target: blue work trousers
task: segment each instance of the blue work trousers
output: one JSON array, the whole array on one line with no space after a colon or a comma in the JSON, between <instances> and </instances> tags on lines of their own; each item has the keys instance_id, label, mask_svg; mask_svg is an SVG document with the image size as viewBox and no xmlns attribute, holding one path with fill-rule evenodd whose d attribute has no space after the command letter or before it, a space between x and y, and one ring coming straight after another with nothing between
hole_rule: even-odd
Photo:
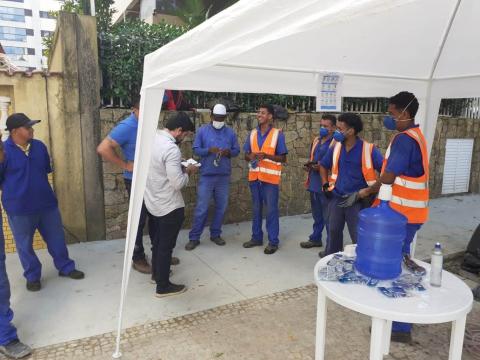
<instances>
[{"instance_id":1,"label":"blue work trousers","mask_svg":"<svg viewBox=\"0 0 480 360\"><path fill-rule=\"evenodd\" d=\"M58 207L30 215L8 215L9 224L13 234L17 250L24 272L24 277L30 282L39 281L41 277L41 264L33 249L33 239L35 231L37 228L46 243L48 252L52 256L55 266L60 273L67 274L75 269L75 263L69 258L65 240L63 225Z\"/></svg>"},{"instance_id":2,"label":"blue work trousers","mask_svg":"<svg viewBox=\"0 0 480 360\"><path fill-rule=\"evenodd\" d=\"M344 208L337 206L343 199L337 196L333 196L329 201L328 208L328 221L329 225L328 232L328 238L325 250L326 255L332 254L343 250L343 233L346 222L348 229L353 244L356 244L357 240L357 233L358 215L364 206L361 202L355 202L352 206Z\"/></svg>"},{"instance_id":3,"label":"blue work trousers","mask_svg":"<svg viewBox=\"0 0 480 360\"><path fill-rule=\"evenodd\" d=\"M11 322L13 318L13 312L10 307L10 287L5 264L6 257L5 254L5 245L1 215L0 218L0 345L5 345L18 338L16 329Z\"/></svg>"},{"instance_id":4,"label":"blue work trousers","mask_svg":"<svg viewBox=\"0 0 480 360\"><path fill-rule=\"evenodd\" d=\"M262 218L264 204L266 207L266 226L269 244L277 247L279 243L279 210L278 206L279 196L279 185L266 183L258 180L249 182L252 198L253 217L252 224L252 241L260 243L263 243Z\"/></svg>"},{"instance_id":5,"label":"blue work trousers","mask_svg":"<svg viewBox=\"0 0 480 360\"><path fill-rule=\"evenodd\" d=\"M415 235L422 225L423 224L407 224L407 230L406 237L404 242L403 251L404 254L410 254L411 249L410 248L413 241ZM412 324L408 323L397 322L393 322L392 325L392 331L397 332L410 332L412 327Z\"/></svg>"},{"instance_id":6,"label":"blue work trousers","mask_svg":"<svg viewBox=\"0 0 480 360\"><path fill-rule=\"evenodd\" d=\"M321 244L322 242L322 233L325 226L327 233L327 240L328 238L328 231L329 227L328 220L328 200L325 196L323 192L316 192L310 191L310 199L312 212L312 216L314 220L313 229L313 233L309 237L309 241Z\"/></svg>"},{"instance_id":7,"label":"blue work trousers","mask_svg":"<svg viewBox=\"0 0 480 360\"><path fill-rule=\"evenodd\" d=\"M197 202L195 210L192 228L189 234L189 241L199 241L202 233L207 221L209 204L212 198L213 198L215 206L213 218L210 225L210 235L212 239L220 236L222 232L222 227L224 216L228 204L230 175L224 175L223 176L217 175L209 176L205 175L200 177L197 190Z\"/></svg>"}]
</instances>

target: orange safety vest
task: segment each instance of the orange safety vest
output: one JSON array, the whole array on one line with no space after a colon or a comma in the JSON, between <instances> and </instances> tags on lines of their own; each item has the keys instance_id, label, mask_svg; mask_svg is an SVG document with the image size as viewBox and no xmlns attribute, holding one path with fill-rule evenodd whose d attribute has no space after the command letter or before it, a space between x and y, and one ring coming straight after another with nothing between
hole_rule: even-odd
<instances>
[{"instance_id":1,"label":"orange safety vest","mask_svg":"<svg viewBox=\"0 0 480 360\"><path fill-rule=\"evenodd\" d=\"M268 159L259 160L257 167L253 168L249 165L249 173L248 177L249 181L254 181L258 180L264 182L277 185L280 183L282 166L280 162L275 162ZM250 139L251 151L254 153L263 152L269 155L275 155L276 148L279 134L281 129L271 128L266 139L262 145L261 150L258 145L257 129L253 129L250 134Z\"/></svg>"},{"instance_id":2,"label":"orange safety vest","mask_svg":"<svg viewBox=\"0 0 480 360\"><path fill-rule=\"evenodd\" d=\"M314 159L314 155L317 147L320 143L320 139L319 137L315 137L311 146L310 153L309 161L312 162ZM307 178L304 185L305 185L305 188L308 189L310 181L310 170L307 175Z\"/></svg>"},{"instance_id":3,"label":"orange safety vest","mask_svg":"<svg viewBox=\"0 0 480 360\"><path fill-rule=\"evenodd\" d=\"M362 157L362 172L365 180L368 186L372 186L377 180L377 176L373 165L372 154L374 145L363 140ZM335 188L335 184L338 177L339 169L339 160L341 152L342 143L336 142L333 152L333 157L332 168L331 173L329 179L329 185L330 183L329 191L331 191Z\"/></svg>"},{"instance_id":4,"label":"orange safety vest","mask_svg":"<svg viewBox=\"0 0 480 360\"><path fill-rule=\"evenodd\" d=\"M405 134L417 141L421 150L424 173L421 177L410 177L402 175L396 177L392 187L392 198L390 202L391 207L407 217L408 223L423 224L428 220L429 186L429 164L426 140L419 127L411 128L394 136L386 152L382 168L382 174L387 165L390 152L391 146L396 136L400 134Z\"/></svg>"}]
</instances>

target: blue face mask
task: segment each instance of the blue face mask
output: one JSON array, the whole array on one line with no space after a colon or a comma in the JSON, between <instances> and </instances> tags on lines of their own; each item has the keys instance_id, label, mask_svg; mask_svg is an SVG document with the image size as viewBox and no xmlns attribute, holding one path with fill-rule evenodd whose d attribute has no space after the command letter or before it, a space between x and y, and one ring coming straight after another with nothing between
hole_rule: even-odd
<instances>
[{"instance_id":1,"label":"blue face mask","mask_svg":"<svg viewBox=\"0 0 480 360\"><path fill-rule=\"evenodd\" d=\"M329 132L328 129L324 128L326 127L321 127L319 133L320 137L323 138L327 136L328 136Z\"/></svg>"},{"instance_id":2,"label":"blue face mask","mask_svg":"<svg viewBox=\"0 0 480 360\"><path fill-rule=\"evenodd\" d=\"M338 130L336 130L333 135L333 139L338 142L343 143L345 141L345 137L344 133L343 133Z\"/></svg>"},{"instance_id":3,"label":"blue face mask","mask_svg":"<svg viewBox=\"0 0 480 360\"><path fill-rule=\"evenodd\" d=\"M386 115L388 116L384 116L383 121L384 126L389 130L396 130L396 121L394 117L390 115Z\"/></svg>"}]
</instances>

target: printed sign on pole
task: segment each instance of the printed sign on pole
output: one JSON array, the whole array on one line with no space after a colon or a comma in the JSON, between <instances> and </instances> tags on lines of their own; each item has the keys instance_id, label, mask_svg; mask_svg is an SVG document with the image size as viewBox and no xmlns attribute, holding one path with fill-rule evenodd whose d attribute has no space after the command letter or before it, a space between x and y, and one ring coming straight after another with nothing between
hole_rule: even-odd
<instances>
[{"instance_id":1,"label":"printed sign on pole","mask_svg":"<svg viewBox=\"0 0 480 360\"><path fill-rule=\"evenodd\" d=\"M318 88L316 102L316 111L321 112L342 112L342 92L343 74L339 73L319 73L318 76Z\"/></svg>"}]
</instances>

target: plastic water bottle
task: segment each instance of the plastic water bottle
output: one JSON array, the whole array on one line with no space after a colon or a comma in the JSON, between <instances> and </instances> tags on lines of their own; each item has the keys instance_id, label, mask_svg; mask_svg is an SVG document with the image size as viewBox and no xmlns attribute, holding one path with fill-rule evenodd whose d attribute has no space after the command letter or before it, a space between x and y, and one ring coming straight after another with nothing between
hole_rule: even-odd
<instances>
[{"instance_id":1,"label":"plastic water bottle","mask_svg":"<svg viewBox=\"0 0 480 360\"><path fill-rule=\"evenodd\" d=\"M430 284L431 286L440 287L442 278L443 258L443 254L442 249L440 243L436 243L431 256Z\"/></svg>"},{"instance_id":2,"label":"plastic water bottle","mask_svg":"<svg viewBox=\"0 0 480 360\"><path fill-rule=\"evenodd\" d=\"M391 185L382 185L379 195L380 203L378 207L367 208L359 212L359 218L357 230L358 236L356 251L357 256L355 262L355 267L358 272L368 277L382 280L393 279L399 276L402 270L402 248L406 233L407 218L390 207L389 202L392 195Z\"/></svg>"}]
</instances>

